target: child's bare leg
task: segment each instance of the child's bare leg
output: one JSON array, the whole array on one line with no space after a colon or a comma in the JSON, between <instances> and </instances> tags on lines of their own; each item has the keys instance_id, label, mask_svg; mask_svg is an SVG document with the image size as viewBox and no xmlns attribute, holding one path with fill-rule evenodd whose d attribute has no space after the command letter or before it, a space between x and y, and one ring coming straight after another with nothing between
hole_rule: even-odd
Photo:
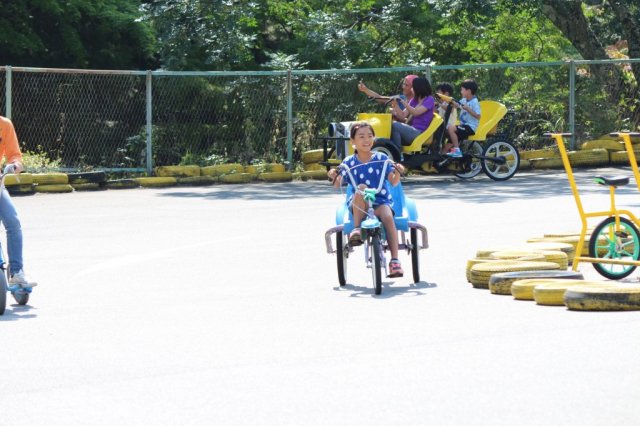
<instances>
[{"instance_id":1,"label":"child's bare leg","mask_svg":"<svg viewBox=\"0 0 640 426\"><path fill-rule=\"evenodd\" d=\"M455 125L451 125L446 129L448 130L449 138L454 148L455 148L459 147L459 143L458 138L456 131L456 127Z\"/></svg>"},{"instance_id":2,"label":"child's bare leg","mask_svg":"<svg viewBox=\"0 0 640 426\"><path fill-rule=\"evenodd\" d=\"M387 240L392 259L398 259L398 237L393 215L391 208L387 205L381 205L376 208L375 213L379 218L385 227L386 231Z\"/></svg>"},{"instance_id":3,"label":"child's bare leg","mask_svg":"<svg viewBox=\"0 0 640 426\"><path fill-rule=\"evenodd\" d=\"M362 195L358 192L356 192L353 198L352 207L352 211L354 222L354 228L359 228L364 217L367 209L366 204ZM359 189L362 190L366 189L366 185L359 185Z\"/></svg>"}]
</instances>

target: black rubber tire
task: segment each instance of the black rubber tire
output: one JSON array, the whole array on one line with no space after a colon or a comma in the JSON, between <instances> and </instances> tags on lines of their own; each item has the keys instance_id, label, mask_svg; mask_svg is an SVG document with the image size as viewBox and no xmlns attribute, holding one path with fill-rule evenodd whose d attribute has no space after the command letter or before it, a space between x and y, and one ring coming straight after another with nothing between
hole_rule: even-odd
<instances>
[{"instance_id":1,"label":"black rubber tire","mask_svg":"<svg viewBox=\"0 0 640 426\"><path fill-rule=\"evenodd\" d=\"M12 295L17 303L23 306L27 304L29 300L29 293L21 292L17 293L15 291Z\"/></svg>"},{"instance_id":2,"label":"black rubber tire","mask_svg":"<svg viewBox=\"0 0 640 426\"><path fill-rule=\"evenodd\" d=\"M3 315L5 311L6 307L7 284L7 280L6 275L4 270L0 270L0 315Z\"/></svg>"},{"instance_id":3,"label":"black rubber tire","mask_svg":"<svg viewBox=\"0 0 640 426\"><path fill-rule=\"evenodd\" d=\"M411 252L411 256L413 277L414 283L418 283L420 281L419 260L419 245L418 238L417 229L411 227L410 234L410 238L412 247Z\"/></svg>"},{"instance_id":4,"label":"black rubber tire","mask_svg":"<svg viewBox=\"0 0 640 426\"><path fill-rule=\"evenodd\" d=\"M500 140L495 140L487 143L483 153L484 156L496 157L498 154L502 155L506 154L506 157L511 160L504 164L500 165L490 160L484 159L482 161L482 169L489 178L496 181L502 181L510 179L518 170L520 162L520 156L517 149L511 142Z\"/></svg>"},{"instance_id":5,"label":"black rubber tire","mask_svg":"<svg viewBox=\"0 0 640 426\"><path fill-rule=\"evenodd\" d=\"M338 231L336 234L336 251L337 263L338 279L340 286L345 286L346 284L347 258L348 252L345 248L345 245L342 231Z\"/></svg>"},{"instance_id":6,"label":"black rubber tire","mask_svg":"<svg viewBox=\"0 0 640 426\"><path fill-rule=\"evenodd\" d=\"M382 138L378 138L374 143L372 151L376 151L381 152L387 155L391 160L395 162L400 162L401 156L399 149L390 141L392 140Z\"/></svg>"},{"instance_id":7,"label":"black rubber tire","mask_svg":"<svg viewBox=\"0 0 640 426\"><path fill-rule=\"evenodd\" d=\"M77 183L101 183L106 182L106 173L103 171L96 171L93 172L68 173L68 180L70 184Z\"/></svg>"},{"instance_id":8,"label":"black rubber tire","mask_svg":"<svg viewBox=\"0 0 640 426\"><path fill-rule=\"evenodd\" d=\"M595 258L616 258L621 259L620 251L615 246L611 247L611 242L609 241L608 230L609 226L615 226L615 217L609 217L598 224L592 233L589 242L589 256ZM593 263L594 267L599 274L609 279L616 280L624 278L631 274L637 268L632 265L618 265ZM636 261L640 258L640 233L634 223L625 217L620 217L621 227L630 234L631 242L633 245L633 253L623 256ZM606 238L608 242L609 247L598 246L598 240L601 238ZM607 249L607 254L604 256L598 256L599 249ZM619 272L616 268L622 269Z\"/></svg>"},{"instance_id":9,"label":"black rubber tire","mask_svg":"<svg viewBox=\"0 0 640 426\"><path fill-rule=\"evenodd\" d=\"M469 171L464 173L454 173L454 175L462 179L469 179L474 177L478 175L483 169L481 160L476 158L471 158L471 163ZM468 153L473 153L478 155L482 155L483 151L482 146L478 142L474 141L463 141L461 147L465 156Z\"/></svg>"},{"instance_id":10,"label":"black rubber tire","mask_svg":"<svg viewBox=\"0 0 640 426\"><path fill-rule=\"evenodd\" d=\"M381 259L382 253L382 249L380 237L378 234L374 234L371 239L371 249L372 263L371 261L373 283L374 287L374 291L376 295L380 295L382 288Z\"/></svg>"}]
</instances>

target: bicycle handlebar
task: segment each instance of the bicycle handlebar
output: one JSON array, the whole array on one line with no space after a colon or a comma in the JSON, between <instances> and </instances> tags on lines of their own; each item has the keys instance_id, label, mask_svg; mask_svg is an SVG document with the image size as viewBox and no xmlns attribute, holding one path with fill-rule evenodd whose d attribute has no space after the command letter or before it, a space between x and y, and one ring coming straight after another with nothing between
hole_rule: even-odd
<instances>
[{"instance_id":1,"label":"bicycle handlebar","mask_svg":"<svg viewBox=\"0 0 640 426\"><path fill-rule=\"evenodd\" d=\"M382 162L384 163L380 180L379 184L375 191L375 195L380 192L385 182L388 165L393 163L388 159L386 160L376 160L365 163L359 164L353 167L354 168L369 165L373 163L377 163ZM351 168L343 164L338 165L338 170L343 169L345 170L352 186L353 186L354 190L364 194L364 191L359 190L352 173L351 172Z\"/></svg>"}]
</instances>

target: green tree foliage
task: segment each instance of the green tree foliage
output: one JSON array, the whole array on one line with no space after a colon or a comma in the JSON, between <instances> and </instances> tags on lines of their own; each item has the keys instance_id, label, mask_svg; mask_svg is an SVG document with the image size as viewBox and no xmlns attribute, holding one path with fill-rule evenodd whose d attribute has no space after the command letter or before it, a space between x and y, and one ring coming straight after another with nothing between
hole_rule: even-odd
<instances>
[{"instance_id":1,"label":"green tree foliage","mask_svg":"<svg viewBox=\"0 0 640 426\"><path fill-rule=\"evenodd\" d=\"M114 69L147 68L156 64L154 57L155 42L153 34L147 24L139 20L141 14L139 0L3 0L0 9L0 63L17 66Z\"/></svg>"}]
</instances>

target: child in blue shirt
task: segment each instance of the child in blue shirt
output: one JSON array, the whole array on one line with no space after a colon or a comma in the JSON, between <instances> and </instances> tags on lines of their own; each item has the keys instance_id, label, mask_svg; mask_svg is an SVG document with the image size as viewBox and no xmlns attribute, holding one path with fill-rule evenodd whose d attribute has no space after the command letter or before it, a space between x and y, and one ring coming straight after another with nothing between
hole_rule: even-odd
<instances>
[{"instance_id":1,"label":"child in blue shirt","mask_svg":"<svg viewBox=\"0 0 640 426\"><path fill-rule=\"evenodd\" d=\"M401 175L404 171L404 167L397 163L392 166L387 166L388 176L382 176L382 172L385 162L390 159L384 153L372 151L375 136L374 131L370 124L366 122L352 124L350 131L350 141L355 147L355 153L345 158L342 163L349 168L359 189L372 188L378 188L381 179L385 179L395 187L399 182ZM398 236L394 221L393 202L391 195L385 183L374 201L374 213L378 217L385 227L391 258L389 265L389 277L403 277L403 271L398 256ZM349 237L349 242L353 247L362 244L360 225L366 214L367 207L362 195L356 191L347 201L352 208L354 228ZM346 171L342 170L339 174L336 169L332 169L327 173L335 187L339 187L345 179L350 184Z\"/></svg>"},{"instance_id":2,"label":"child in blue shirt","mask_svg":"<svg viewBox=\"0 0 640 426\"><path fill-rule=\"evenodd\" d=\"M474 80L468 79L463 81L460 89L462 97L459 102L453 102L453 106L460 109L459 121L458 125L452 124L447 127L447 131L453 148L445 155L455 158L463 157L459 147L459 141L464 140L470 136L474 135L477 129L481 115L481 110L479 102L475 95L478 87Z\"/></svg>"}]
</instances>

